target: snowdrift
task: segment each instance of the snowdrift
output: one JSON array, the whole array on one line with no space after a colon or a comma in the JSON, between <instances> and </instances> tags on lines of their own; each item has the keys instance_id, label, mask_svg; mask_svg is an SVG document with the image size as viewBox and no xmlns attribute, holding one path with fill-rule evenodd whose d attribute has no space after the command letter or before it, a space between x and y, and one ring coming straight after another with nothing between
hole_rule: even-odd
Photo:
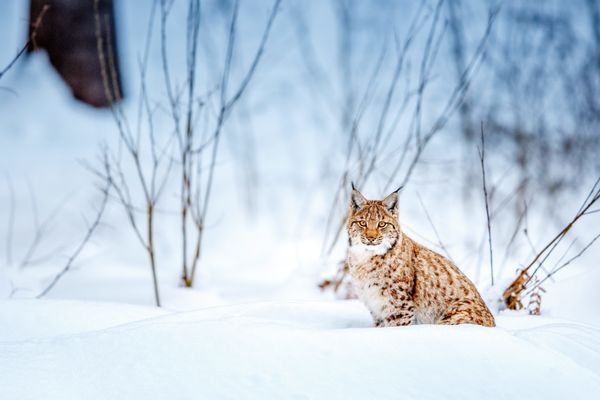
<instances>
[{"instance_id":1,"label":"snowdrift","mask_svg":"<svg viewBox=\"0 0 600 400\"><path fill-rule=\"evenodd\" d=\"M49 301L41 302L6 301L0 304L0 383L2 399L249 399L370 399L501 399L516 398L539 399L597 399L600 392L600 330L579 324L521 316L499 317L499 329L474 326L417 326L393 328L372 328L369 315L361 304L354 301L334 302L263 303L212 308L193 312L171 313L121 305Z\"/></svg>"}]
</instances>

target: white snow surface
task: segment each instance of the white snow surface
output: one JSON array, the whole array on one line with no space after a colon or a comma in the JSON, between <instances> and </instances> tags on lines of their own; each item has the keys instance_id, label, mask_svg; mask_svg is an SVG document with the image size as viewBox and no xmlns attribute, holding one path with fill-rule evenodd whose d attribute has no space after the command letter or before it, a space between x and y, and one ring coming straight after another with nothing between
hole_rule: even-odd
<instances>
[{"instance_id":1,"label":"white snow surface","mask_svg":"<svg viewBox=\"0 0 600 400\"><path fill-rule=\"evenodd\" d=\"M0 386L3 399L278 399L582 399L597 399L600 392L600 330L582 324L520 315L499 316L497 328L422 325L393 328L373 328L367 310L357 301L255 303L170 313L142 307L47 300L35 302L13 300L0 303Z\"/></svg>"},{"instance_id":2,"label":"white snow surface","mask_svg":"<svg viewBox=\"0 0 600 400\"><path fill-rule=\"evenodd\" d=\"M247 216L240 205L244 177L236 163L241 153L235 146L243 135L250 135L249 124L230 126L220 158L218 176L200 273L195 291L177 288L180 267L173 225L160 225L159 274L164 309L142 306L153 304L150 275L143 252L123 222L122 210L111 203L101 228L72 269L43 300L0 300L0 400L53 399L430 399L600 399L600 331L598 250L592 249L580 260L583 268L570 267L545 284L541 318L506 312L497 317L498 328L426 325L397 328L374 328L366 308L359 301L331 301L315 287L323 267L319 258L325 219L332 195L328 182L337 182L340 175L334 169L323 182L323 170L343 164L334 122L312 92L289 86L290 78L302 73L301 53L288 47L292 26L284 13L293 11L294 2L286 2L266 55L246 106L254 118L257 170L261 178L257 187L255 216ZM26 251L34 229L28 184L38 193L41 219L68 196L66 205L41 255L78 241L83 234L80 216L97 196L88 172L77 163L79 159L94 160L100 143L115 141L115 125L108 111L93 110L75 102L42 53L23 59L2 79L0 94L0 172L14 180L17 204L14 261ZM473 204L464 201L456 181L462 177L462 164L456 160L457 150L442 141L432 154L440 154L439 164L428 163L429 175L417 176L402 199L402 226L434 237L415 195L420 192L457 263L482 289L487 280L476 259L459 245L477 222ZM46 265L20 270L3 265L9 196L4 178L0 187L1 260L0 265L0 297L35 297L62 266L72 249L66 248ZM121 2L124 81L130 97L124 106L135 109L138 50L142 47L151 2ZM27 27L27 1L0 1L0 31L7 43L0 51L2 68L22 43ZM185 29L185 2L175 2L172 37L174 66L184 67L181 34ZM319 30L311 33L322 43L321 55L335 54L329 47L335 38L318 2L310 2ZM154 47L149 84L158 99L162 93L161 66ZM245 1L247 11L265 18L266 9ZM505 277L515 277L511 268L523 261L515 256L506 263ZM341 246L329 261L334 272L346 248ZM258 32L249 31L246 47L254 48ZM445 207L433 208L442 193ZM308 105L326 112L317 115ZM309 7L302 1L294 6Z\"/></svg>"}]
</instances>

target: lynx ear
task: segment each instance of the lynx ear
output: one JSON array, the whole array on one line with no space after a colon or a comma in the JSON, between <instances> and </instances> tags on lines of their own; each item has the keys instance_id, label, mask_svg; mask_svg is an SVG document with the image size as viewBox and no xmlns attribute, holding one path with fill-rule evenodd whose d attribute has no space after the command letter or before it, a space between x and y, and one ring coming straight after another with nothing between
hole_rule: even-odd
<instances>
[{"instance_id":1,"label":"lynx ear","mask_svg":"<svg viewBox=\"0 0 600 400\"><path fill-rule=\"evenodd\" d=\"M399 198L399 193L403 187L404 186L401 186L382 200L383 203L387 210L393 215L397 215L398 210Z\"/></svg>"},{"instance_id":2,"label":"lynx ear","mask_svg":"<svg viewBox=\"0 0 600 400\"><path fill-rule=\"evenodd\" d=\"M367 201L365 197L356 189L353 183L352 184L352 191L350 197L351 198L350 205L351 209L355 211L361 208Z\"/></svg>"}]
</instances>

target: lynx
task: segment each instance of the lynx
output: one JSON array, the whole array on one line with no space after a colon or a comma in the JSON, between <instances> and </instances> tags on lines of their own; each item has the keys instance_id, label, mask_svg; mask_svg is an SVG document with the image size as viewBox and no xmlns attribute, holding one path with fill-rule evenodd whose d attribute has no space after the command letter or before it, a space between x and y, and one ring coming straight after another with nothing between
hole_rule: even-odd
<instances>
[{"instance_id":1,"label":"lynx","mask_svg":"<svg viewBox=\"0 0 600 400\"><path fill-rule=\"evenodd\" d=\"M352 185L350 209L347 225L349 246L347 262L355 288L360 299L365 303L378 327L401 326L413 324L475 324L491 327L495 326L494 317L485 304L473 283L448 259L414 241L401 231L398 216L399 192L400 188L381 200L368 200Z\"/></svg>"}]
</instances>

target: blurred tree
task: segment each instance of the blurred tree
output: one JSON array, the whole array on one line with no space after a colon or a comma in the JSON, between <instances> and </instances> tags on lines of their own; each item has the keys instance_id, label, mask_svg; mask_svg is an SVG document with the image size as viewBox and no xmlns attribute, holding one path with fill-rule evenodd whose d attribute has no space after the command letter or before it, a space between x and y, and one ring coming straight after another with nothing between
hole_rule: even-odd
<instances>
[{"instance_id":1,"label":"blurred tree","mask_svg":"<svg viewBox=\"0 0 600 400\"><path fill-rule=\"evenodd\" d=\"M50 61L59 74L71 89L74 97L83 102L96 107L106 107L110 105L104 89L98 55L98 42L96 32L95 18L99 16L101 23L101 32L104 54L109 55L109 61L114 67L114 76L110 81L110 89L113 93L113 98L119 99L123 97L121 85L116 36L114 24L114 9L112 0L99 0L98 9L99 15L95 14L93 1L65 0L30 0L30 30L45 5L49 6L47 14L38 30L34 41L29 44L28 52L43 49L47 51Z\"/></svg>"},{"instance_id":2,"label":"blurred tree","mask_svg":"<svg viewBox=\"0 0 600 400\"><path fill-rule=\"evenodd\" d=\"M521 212L523 203L534 197L547 200L553 210L560 195L578 194L582 184L600 171L600 163L597 155L600 150L600 105L597 94L600 87L600 3L595 0L580 0L567 7L561 2L509 2L504 5L499 23L490 40L483 77L472 90L478 94L476 103L471 111L473 121L483 120L488 127L491 145L503 150L489 155L500 165L515 166L520 188L515 198L517 214ZM457 7L457 21L469 21L469 17L474 14L473 3L465 2L462 9ZM474 124L467 121L463 125L467 145L471 149L475 140L466 130ZM459 63L461 58L455 53L455 57Z\"/></svg>"}]
</instances>

